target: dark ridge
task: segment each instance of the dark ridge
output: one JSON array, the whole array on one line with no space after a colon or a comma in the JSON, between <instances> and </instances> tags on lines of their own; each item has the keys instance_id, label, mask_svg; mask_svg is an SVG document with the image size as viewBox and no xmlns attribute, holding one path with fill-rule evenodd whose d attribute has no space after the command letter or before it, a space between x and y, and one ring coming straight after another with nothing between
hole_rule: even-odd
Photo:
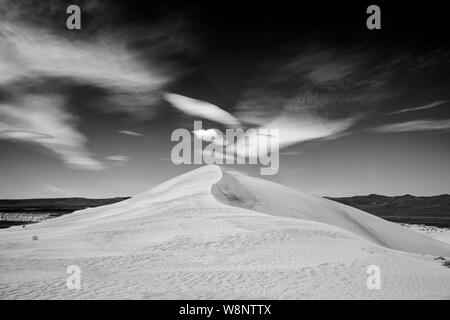
<instances>
[{"instance_id":1,"label":"dark ridge","mask_svg":"<svg viewBox=\"0 0 450 320\"><path fill-rule=\"evenodd\" d=\"M325 197L325 198L357 208L393 222L420 224L431 225L442 227L450 227L450 195L446 194L434 196L415 196L407 194L406 195L389 197L383 195L372 194L365 196L339 197Z\"/></svg>"},{"instance_id":2,"label":"dark ridge","mask_svg":"<svg viewBox=\"0 0 450 320\"><path fill-rule=\"evenodd\" d=\"M17 212L18 210L28 212L32 211L53 210L78 210L90 207L94 207L116 203L130 198L128 197L121 197L98 199L93 199L77 197L73 198L48 198L26 199L10 199L0 200L0 211L5 212L12 211Z\"/></svg>"},{"instance_id":3,"label":"dark ridge","mask_svg":"<svg viewBox=\"0 0 450 320\"><path fill-rule=\"evenodd\" d=\"M7 228L14 225L23 225L36 222L32 219L40 216L45 216L45 219L52 218L71 213L78 210L112 204L129 199L129 197L120 197L100 199L78 198L49 198L27 199L10 199L0 200L0 228Z\"/></svg>"}]
</instances>

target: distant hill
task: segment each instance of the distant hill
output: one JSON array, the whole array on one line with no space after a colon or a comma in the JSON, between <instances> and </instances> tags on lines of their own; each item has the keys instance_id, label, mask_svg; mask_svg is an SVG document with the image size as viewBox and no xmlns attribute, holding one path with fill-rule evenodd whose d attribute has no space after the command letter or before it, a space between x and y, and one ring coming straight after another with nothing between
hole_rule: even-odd
<instances>
[{"instance_id":1,"label":"distant hill","mask_svg":"<svg viewBox=\"0 0 450 320\"><path fill-rule=\"evenodd\" d=\"M6 228L15 225L21 225L40 221L56 217L76 211L91 207L96 207L116 203L130 198L128 197L118 197L114 198L99 199L77 198L56 198L20 199L0 200L0 228Z\"/></svg>"},{"instance_id":2,"label":"distant hill","mask_svg":"<svg viewBox=\"0 0 450 320\"><path fill-rule=\"evenodd\" d=\"M325 197L331 200L357 208L393 222L412 223L424 224L445 227L450 227L450 195L447 194L435 196L414 196L410 195L396 196L392 197L374 194L364 196L342 197L337 198L331 197Z\"/></svg>"},{"instance_id":3,"label":"distant hill","mask_svg":"<svg viewBox=\"0 0 450 320\"><path fill-rule=\"evenodd\" d=\"M0 211L4 212L13 211L15 212L24 210L25 211L42 211L46 210L51 211L72 211L84 209L90 207L94 207L111 204L128 199L130 197L118 197L114 198L97 199L81 198L49 198L27 199L0 200Z\"/></svg>"}]
</instances>

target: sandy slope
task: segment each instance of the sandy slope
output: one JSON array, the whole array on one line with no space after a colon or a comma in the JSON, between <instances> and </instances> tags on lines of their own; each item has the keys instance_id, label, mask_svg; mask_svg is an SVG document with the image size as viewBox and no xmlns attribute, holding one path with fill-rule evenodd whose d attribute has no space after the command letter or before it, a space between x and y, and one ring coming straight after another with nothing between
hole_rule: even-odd
<instances>
[{"instance_id":1,"label":"sandy slope","mask_svg":"<svg viewBox=\"0 0 450 320\"><path fill-rule=\"evenodd\" d=\"M284 186L266 180L250 177L233 171L224 172L221 180L213 186L212 192L217 198L225 203L277 216L282 216L327 223L344 229L383 246L394 249L417 253L450 256L450 246L399 226L398 224L392 223L360 210L326 199L304 194Z\"/></svg>"},{"instance_id":2,"label":"sandy slope","mask_svg":"<svg viewBox=\"0 0 450 320\"><path fill-rule=\"evenodd\" d=\"M435 255L450 256L448 246L371 216L362 212L331 201L304 195L273 183L232 173L223 173L218 166L206 166L168 181L149 191L122 202L107 206L85 210L22 228L16 227L0 231L0 298L8 298L206 298L283 298L287 299L308 298L425 298L450 299L450 269L441 266L441 262L433 259ZM65 287L67 265L78 265L82 271L82 290L70 290ZM368 290L366 284L366 268L374 263L381 267L382 290ZM394 248L430 254L424 255L389 249L379 244ZM39 238L32 242L33 234Z\"/></svg>"}]
</instances>

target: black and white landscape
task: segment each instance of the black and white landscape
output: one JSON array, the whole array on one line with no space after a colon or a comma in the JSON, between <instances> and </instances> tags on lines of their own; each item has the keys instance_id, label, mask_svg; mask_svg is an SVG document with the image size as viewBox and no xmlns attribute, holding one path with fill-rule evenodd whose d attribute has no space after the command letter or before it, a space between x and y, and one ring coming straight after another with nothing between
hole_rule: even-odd
<instances>
[{"instance_id":1,"label":"black and white landscape","mask_svg":"<svg viewBox=\"0 0 450 320\"><path fill-rule=\"evenodd\" d=\"M445 12L439 2L416 7L408 3L309 3L211 2L181 3L166 1L22 1L0 0L0 299L450 299L450 39Z\"/></svg>"},{"instance_id":2,"label":"black and white landscape","mask_svg":"<svg viewBox=\"0 0 450 320\"><path fill-rule=\"evenodd\" d=\"M10 298L51 299L55 298L100 299L313 299L377 299L448 298L450 273L436 257L450 257L450 245L366 213L329 200L307 195L272 182L221 169L217 166L206 166L174 178L150 190L118 203L97 208L83 210L22 228L14 227L0 233L3 296ZM68 290L65 285L64 271L68 265L78 265L82 271L84 287L80 290ZM383 274L383 289L369 291L366 285L367 265L380 265Z\"/></svg>"}]
</instances>

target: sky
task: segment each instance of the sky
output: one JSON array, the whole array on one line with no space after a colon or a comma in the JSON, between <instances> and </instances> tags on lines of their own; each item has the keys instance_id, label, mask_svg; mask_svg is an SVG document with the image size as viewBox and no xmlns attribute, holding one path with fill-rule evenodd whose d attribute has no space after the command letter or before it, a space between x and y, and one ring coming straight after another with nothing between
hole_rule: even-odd
<instances>
[{"instance_id":1,"label":"sky","mask_svg":"<svg viewBox=\"0 0 450 320\"><path fill-rule=\"evenodd\" d=\"M405 1L377 2L381 9L381 30L368 30L366 24L368 2L298 4L231 1L214 3L201 0L191 4L162 1L18 1L0 0L0 198L86 197L97 198L135 195L178 175L200 166L192 164L175 165L171 159L171 150L177 144L170 139L175 129L184 128L192 131L194 120L202 120L203 128L223 131L230 127L279 129L281 149L278 174L262 177L308 193L324 196L346 196L370 194L399 195L434 195L450 193L450 54L445 12L439 2L416 7ZM66 26L67 6L77 4L81 10L81 30L69 30ZM260 165L227 165L259 177Z\"/></svg>"}]
</instances>

